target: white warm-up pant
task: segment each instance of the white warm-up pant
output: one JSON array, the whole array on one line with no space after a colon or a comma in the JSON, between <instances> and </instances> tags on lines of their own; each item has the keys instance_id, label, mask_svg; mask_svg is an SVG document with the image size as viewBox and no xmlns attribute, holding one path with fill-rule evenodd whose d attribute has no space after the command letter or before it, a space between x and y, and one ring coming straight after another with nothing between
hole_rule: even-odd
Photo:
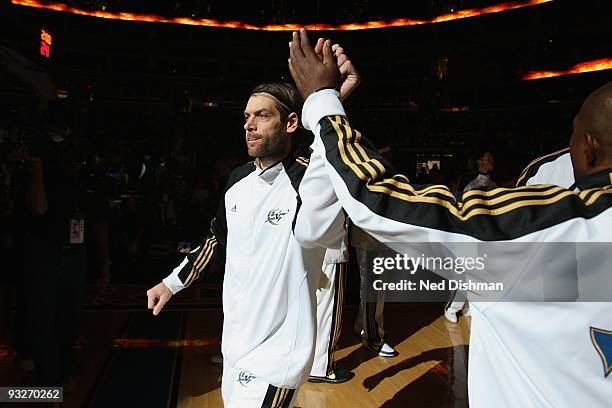
<instances>
[{"instance_id":1,"label":"white warm-up pant","mask_svg":"<svg viewBox=\"0 0 612 408\"><path fill-rule=\"evenodd\" d=\"M293 407L298 389L279 388L268 383L264 380L256 377L249 371L225 366L223 367L222 388L222 396L225 408L288 408Z\"/></svg>"},{"instance_id":2,"label":"white warm-up pant","mask_svg":"<svg viewBox=\"0 0 612 408\"><path fill-rule=\"evenodd\" d=\"M320 283L316 291L317 305L317 330L315 354L313 366L310 375L318 377L325 377L334 373L335 368L334 353L341 330L343 302L344 298L344 276L346 263L332 263L323 265Z\"/></svg>"}]
</instances>

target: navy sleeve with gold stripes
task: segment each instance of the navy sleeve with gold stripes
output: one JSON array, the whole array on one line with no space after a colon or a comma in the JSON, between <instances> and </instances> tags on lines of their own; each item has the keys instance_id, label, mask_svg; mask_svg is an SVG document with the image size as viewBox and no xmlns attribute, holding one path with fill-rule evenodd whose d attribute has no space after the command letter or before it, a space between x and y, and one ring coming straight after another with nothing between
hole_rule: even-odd
<instances>
[{"instance_id":1,"label":"navy sleeve with gold stripes","mask_svg":"<svg viewBox=\"0 0 612 408\"><path fill-rule=\"evenodd\" d=\"M521 187L512 189L500 188L467 191L458 200L445 185L420 186L412 185L406 176L397 173L393 168L342 115L326 116L326 110L338 110L336 96L328 95L312 96L306 101L303 117L309 127L315 128L315 134L322 142L322 153L331 183L341 203L355 224L379 240L387 242L441 242L454 239L490 241L511 240L536 232L577 217L588 218L594 217L609 207L611 198L610 190L600 191L589 190L576 193L558 186L544 185Z\"/></svg>"},{"instance_id":2,"label":"navy sleeve with gold stripes","mask_svg":"<svg viewBox=\"0 0 612 408\"><path fill-rule=\"evenodd\" d=\"M211 233L192 251L184 258L180 265L176 267L170 275L163 280L174 294L184 288L188 287L202 276L203 272L210 268L213 264L224 261L224 251L226 232L223 225L225 222L225 211L224 200L221 198L217 212L217 217L211 221Z\"/></svg>"}]
</instances>

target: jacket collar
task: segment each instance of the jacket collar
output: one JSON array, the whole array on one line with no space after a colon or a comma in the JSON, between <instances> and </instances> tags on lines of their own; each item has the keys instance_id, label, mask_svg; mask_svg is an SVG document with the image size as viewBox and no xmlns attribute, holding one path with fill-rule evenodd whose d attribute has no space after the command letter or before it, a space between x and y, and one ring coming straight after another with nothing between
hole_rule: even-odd
<instances>
[{"instance_id":1,"label":"jacket collar","mask_svg":"<svg viewBox=\"0 0 612 408\"><path fill-rule=\"evenodd\" d=\"M575 190L573 189L583 190L587 189L600 187L604 187L612 185L612 167L604 170L594 173L582 178L574 183L574 184L570 189Z\"/></svg>"},{"instance_id":2,"label":"jacket collar","mask_svg":"<svg viewBox=\"0 0 612 408\"><path fill-rule=\"evenodd\" d=\"M258 178L265 182L270 183L274 181L282 172L289 168L295 163L295 159L293 158L292 154L288 155L288 156L274 164L262 170L258 164L255 160L255 165Z\"/></svg>"}]
</instances>

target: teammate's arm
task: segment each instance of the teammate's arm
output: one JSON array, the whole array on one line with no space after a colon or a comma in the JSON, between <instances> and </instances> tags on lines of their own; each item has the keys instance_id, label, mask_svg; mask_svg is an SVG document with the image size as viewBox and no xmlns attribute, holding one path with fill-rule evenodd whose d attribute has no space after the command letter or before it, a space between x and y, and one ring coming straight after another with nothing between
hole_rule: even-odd
<instances>
[{"instance_id":1,"label":"teammate's arm","mask_svg":"<svg viewBox=\"0 0 612 408\"><path fill-rule=\"evenodd\" d=\"M476 240L493 241L513 239L531 232L536 232L550 222L556 207L564 208L571 204L567 200L580 201L574 193L557 186L525 187L521 190L499 189L487 191L475 190L464 193L459 201L444 185L415 186L403 175L396 173L392 167L348 121L336 90L339 77L329 41L323 46L323 63L315 54L304 31L294 34L290 50L292 75L300 92L308 97L304 105L302 121L315 132L314 151L320 153L311 158L311 166L314 160L322 159L335 193L353 222L381 242L447 242L453 240Z\"/></svg>"},{"instance_id":2,"label":"teammate's arm","mask_svg":"<svg viewBox=\"0 0 612 408\"><path fill-rule=\"evenodd\" d=\"M339 250L345 234L345 214L335 194L327 176L323 160L317 157L320 153L320 149L313 149L308 167L299 188L299 194L301 198L301 204L294 228L295 237L302 246L311 248L316 246ZM336 63L340 73L340 97L343 101L361 84L361 76L339 44L332 44L331 50L336 58ZM323 51L324 41L321 37L317 42L314 49L315 54L323 61Z\"/></svg>"}]
</instances>

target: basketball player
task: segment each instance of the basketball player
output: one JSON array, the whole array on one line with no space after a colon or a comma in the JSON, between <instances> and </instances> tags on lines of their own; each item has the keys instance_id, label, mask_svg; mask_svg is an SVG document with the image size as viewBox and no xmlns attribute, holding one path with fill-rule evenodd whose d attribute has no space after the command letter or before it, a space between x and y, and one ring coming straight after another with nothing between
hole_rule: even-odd
<instances>
[{"instance_id":1,"label":"basketball player","mask_svg":"<svg viewBox=\"0 0 612 408\"><path fill-rule=\"evenodd\" d=\"M253 90L244 110L245 141L249 155L255 160L235 169L230 176L216 216L211 225L211 234L162 282L147 292L149 308L157 315L172 296L195 281L213 262L225 260L225 277L223 287L223 305L224 319L222 341L223 364L222 395L226 407L290 407L298 388L306 380L312 364L315 340L315 289L318 284L325 247L339 250L344 232L344 216L338 204L320 209L318 203L301 205L303 195L317 195L318 199L326 198L302 180L306 173L323 171L322 167L308 167L308 158L292 157L292 140L300 130L299 121L302 99L293 86L275 83L260 85ZM301 228L296 221L297 213L316 214L322 219L317 228L334 233L326 234L328 240L321 245L303 249L295 238L293 228ZM341 65L344 75L344 95L348 95L358 83L350 69L350 60Z\"/></svg>"},{"instance_id":2,"label":"basketball player","mask_svg":"<svg viewBox=\"0 0 612 408\"><path fill-rule=\"evenodd\" d=\"M468 191L458 201L445 186L415 187L388 164L348 122L337 93L337 75L329 42L323 49L325 65L314 55L304 31L294 34L290 50L290 68L299 90L307 98L303 111L303 124L315 132L311 162L323 161L329 178L319 180L321 189L331 184L344 208L355 224L382 242L471 242L504 241L495 247L498 260L487 272L503 274L509 265L521 271L521 277L536 278L540 275L537 251L544 243L612 242L612 81L588 96L574 120L574 129L570 141L570 154L576 180L572 190L550 185L544 185L494 190L490 192ZM558 268L576 269L583 289L577 300L605 300L598 303L515 303L513 309L496 310L499 303L473 302L468 381L470 406L606 407L612 398L609 374L612 370L612 307L610 302L609 245L578 245L574 262L554 264ZM514 243L523 243L523 250L516 252Z\"/></svg>"}]
</instances>

